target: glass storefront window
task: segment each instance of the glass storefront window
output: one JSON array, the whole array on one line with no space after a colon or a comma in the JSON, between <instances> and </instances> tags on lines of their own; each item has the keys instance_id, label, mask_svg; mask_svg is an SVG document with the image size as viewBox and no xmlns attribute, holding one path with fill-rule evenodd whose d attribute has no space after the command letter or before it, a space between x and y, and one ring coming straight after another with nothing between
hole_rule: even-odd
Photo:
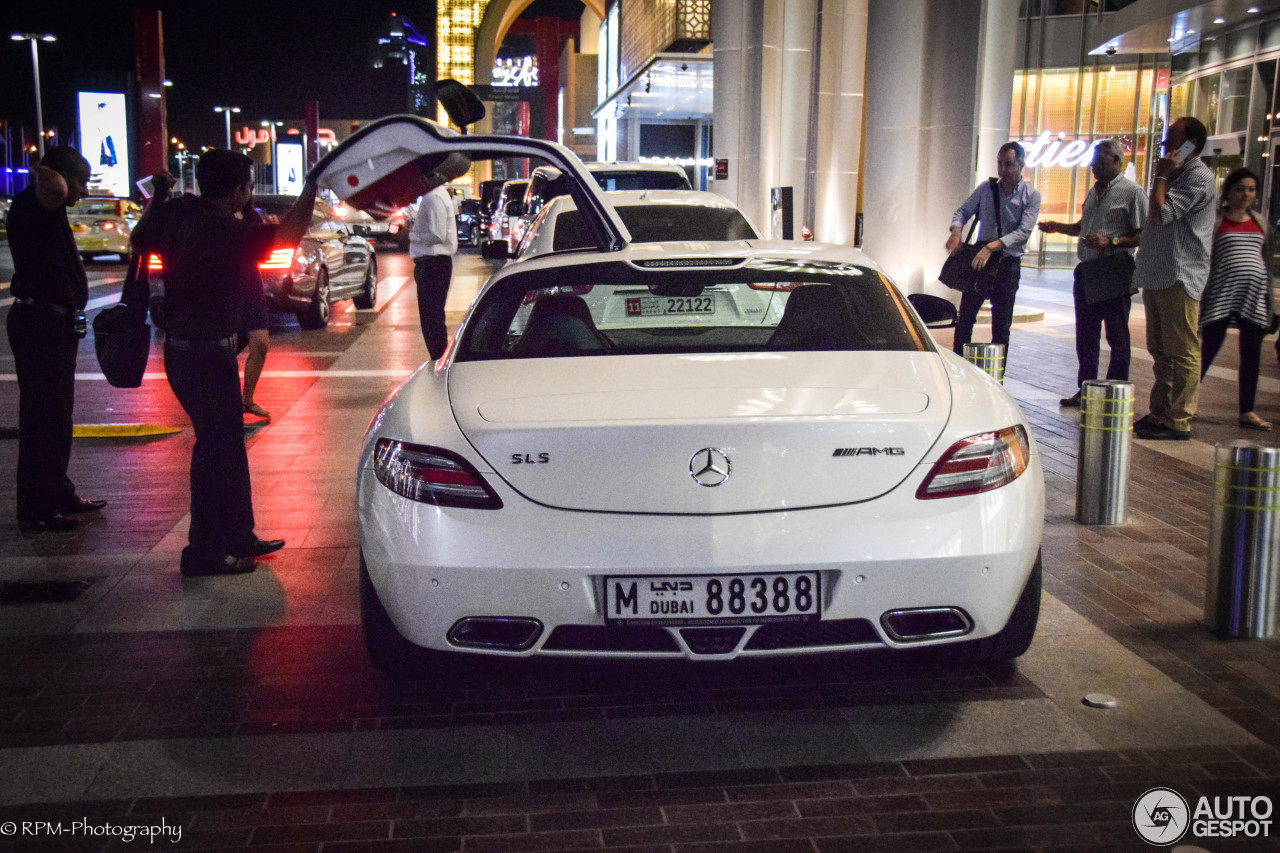
<instances>
[{"instance_id":1,"label":"glass storefront window","mask_svg":"<svg viewBox=\"0 0 1280 853\"><path fill-rule=\"evenodd\" d=\"M1134 179L1143 182L1150 136L1164 127L1152 118L1156 84L1167 86L1168 68L1156 64L1155 57L1145 57L1126 67L1106 65L1074 69L1016 72L1012 95L1011 135L1028 147L1028 178L1042 194L1041 219L1071 223L1079 220L1082 204L1094 181L1089 166L1089 145L1102 138L1116 137L1134 162ZM1028 262L1042 266L1069 267L1076 263L1076 239L1062 235L1046 235L1036 232L1030 241Z\"/></svg>"},{"instance_id":2,"label":"glass storefront window","mask_svg":"<svg viewBox=\"0 0 1280 853\"><path fill-rule=\"evenodd\" d=\"M1113 67L1099 69L1097 88L1097 97L1095 121L1095 133L1099 136L1111 136L1133 132L1134 119L1134 93L1137 86L1138 73L1136 69L1123 71Z\"/></svg>"},{"instance_id":3,"label":"glass storefront window","mask_svg":"<svg viewBox=\"0 0 1280 853\"><path fill-rule=\"evenodd\" d=\"M1076 127L1079 75L1076 71L1045 75L1043 81L1043 96L1041 100L1041 127L1050 130L1067 130Z\"/></svg>"},{"instance_id":4,"label":"glass storefront window","mask_svg":"<svg viewBox=\"0 0 1280 853\"><path fill-rule=\"evenodd\" d=\"M1194 89L1193 106L1189 113L1201 118L1205 124L1210 136L1219 134L1218 126L1219 108L1221 93L1222 74L1212 74L1194 81Z\"/></svg>"},{"instance_id":5,"label":"glass storefront window","mask_svg":"<svg viewBox=\"0 0 1280 853\"><path fill-rule=\"evenodd\" d=\"M1253 75L1253 65L1224 72L1220 92L1217 127L1213 133L1225 133L1245 131L1248 125L1250 93Z\"/></svg>"}]
</instances>

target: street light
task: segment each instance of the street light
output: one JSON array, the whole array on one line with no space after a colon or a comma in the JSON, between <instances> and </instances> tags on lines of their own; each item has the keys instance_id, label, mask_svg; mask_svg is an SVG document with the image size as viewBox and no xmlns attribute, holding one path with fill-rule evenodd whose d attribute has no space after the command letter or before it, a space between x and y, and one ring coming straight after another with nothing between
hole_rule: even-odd
<instances>
[{"instance_id":1,"label":"street light","mask_svg":"<svg viewBox=\"0 0 1280 853\"><path fill-rule=\"evenodd\" d=\"M233 106L215 106L213 110L224 114L226 133L226 147L229 151L231 147L231 135L230 126L232 113L238 113L241 111L239 107Z\"/></svg>"},{"instance_id":2,"label":"street light","mask_svg":"<svg viewBox=\"0 0 1280 853\"><path fill-rule=\"evenodd\" d=\"M35 97L38 150L42 158L44 153L44 134L37 45L37 41L55 41L56 37L51 34L15 33L10 35L13 41L30 41L33 69Z\"/></svg>"},{"instance_id":3,"label":"street light","mask_svg":"<svg viewBox=\"0 0 1280 853\"><path fill-rule=\"evenodd\" d=\"M185 145L176 136L171 138L170 142L175 146L176 151L175 155L178 161L179 167L178 183L179 187L179 193L185 193L185 183L186 161L188 153Z\"/></svg>"},{"instance_id":4,"label":"street light","mask_svg":"<svg viewBox=\"0 0 1280 853\"><path fill-rule=\"evenodd\" d=\"M269 133L272 182L272 191L276 193L280 193L278 178L279 171L277 160L277 135L276 128L284 125L284 121L277 121L261 120L260 124L268 129Z\"/></svg>"}]
</instances>

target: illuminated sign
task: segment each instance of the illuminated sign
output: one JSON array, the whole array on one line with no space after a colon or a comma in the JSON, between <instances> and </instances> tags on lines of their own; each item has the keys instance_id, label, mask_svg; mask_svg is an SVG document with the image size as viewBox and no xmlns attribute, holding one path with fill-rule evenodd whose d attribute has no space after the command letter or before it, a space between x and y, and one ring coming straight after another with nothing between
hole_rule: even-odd
<instances>
[{"instance_id":1,"label":"illuminated sign","mask_svg":"<svg viewBox=\"0 0 1280 853\"><path fill-rule=\"evenodd\" d=\"M1098 141L1092 142L1082 139L1066 141L1067 135L1064 131L1055 136L1049 131L1045 131L1033 142L1025 147L1026 154L1025 165L1029 167L1042 166L1049 167L1054 166L1071 168L1090 165L1093 157L1093 150Z\"/></svg>"},{"instance_id":2,"label":"illuminated sign","mask_svg":"<svg viewBox=\"0 0 1280 853\"><path fill-rule=\"evenodd\" d=\"M538 86L538 69L535 56L525 56L514 58L502 58L498 59L492 71L492 85L496 87L514 87L521 86L534 87Z\"/></svg>"},{"instance_id":3,"label":"illuminated sign","mask_svg":"<svg viewBox=\"0 0 1280 853\"><path fill-rule=\"evenodd\" d=\"M265 129L253 129L245 126L235 132L233 137L236 143L243 147L252 147L270 142L270 132ZM318 139L321 144L330 146L336 145L337 139L333 130L326 128L319 128L317 132ZM284 133L294 136L301 135L299 130L291 128Z\"/></svg>"},{"instance_id":4,"label":"illuminated sign","mask_svg":"<svg viewBox=\"0 0 1280 853\"><path fill-rule=\"evenodd\" d=\"M640 162L664 165L674 165L682 167L691 167L696 166L700 167L711 168L717 164L713 158L701 157L697 158L689 157L647 156L640 156L636 159Z\"/></svg>"},{"instance_id":5,"label":"illuminated sign","mask_svg":"<svg viewBox=\"0 0 1280 853\"><path fill-rule=\"evenodd\" d=\"M275 167L276 173L275 182L278 193L290 195L300 195L305 174L303 144L291 142L279 142L276 147Z\"/></svg>"},{"instance_id":6,"label":"illuminated sign","mask_svg":"<svg viewBox=\"0 0 1280 853\"><path fill-rule=\"evenodd\" d=\"M80 133L80 150L90 163L91 171L88 188L91 193L128 197L132 188L130 177L131 153L129 143L125 95L120 93L78 92L78 102Z\"/></svg>"}]
</instances>

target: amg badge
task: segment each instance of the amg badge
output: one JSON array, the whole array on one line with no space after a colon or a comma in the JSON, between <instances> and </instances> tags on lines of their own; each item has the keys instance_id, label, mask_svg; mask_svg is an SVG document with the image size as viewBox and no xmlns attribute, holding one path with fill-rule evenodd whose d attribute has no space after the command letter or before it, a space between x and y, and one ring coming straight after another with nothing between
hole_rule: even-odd
<instances>
[{"instance_id":1,"label":"amg badge","mask_svg":"<svg viewBox=\"0 0 1280 853\"><path fill-rule=\"evenodd\" d=\"M879 455L896 456L900 456L905 455L905 448L899 447L858 447L856 448L838 448L833 452L833 456L837 457L854 456L875 456Z\"/></svg>"}]
</instances>

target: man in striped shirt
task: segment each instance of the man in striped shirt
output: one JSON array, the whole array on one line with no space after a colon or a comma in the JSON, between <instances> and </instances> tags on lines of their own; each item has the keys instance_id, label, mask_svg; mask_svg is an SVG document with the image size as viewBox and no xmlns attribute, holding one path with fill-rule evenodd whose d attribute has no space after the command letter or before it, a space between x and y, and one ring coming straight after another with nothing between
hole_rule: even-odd
<instances>
[{"instance_id":1,"label":"man in striped shirt","mask_svg":"<svg viewBox=\"0 0 1280 853\"><path fill-rule=\"evenodd\" d=\"M1181 117L1171 124L1163 142L1166 155L1156 162L1154 182L1149 194L1148 223L1142 234L1133 281L1142 290L1147 324L1147 348L1153 359L1154 379L1148 413L1134 424L1135 435L1144 440L1185 440L1191 438L1190 423L1196 411L1200 384L1199 302L1208 279L1212 235L1215 219L1216 186L1212 171L1198 158L1208 138L1205 126L1194 117Z\"/></svg>"}]
</instances>

